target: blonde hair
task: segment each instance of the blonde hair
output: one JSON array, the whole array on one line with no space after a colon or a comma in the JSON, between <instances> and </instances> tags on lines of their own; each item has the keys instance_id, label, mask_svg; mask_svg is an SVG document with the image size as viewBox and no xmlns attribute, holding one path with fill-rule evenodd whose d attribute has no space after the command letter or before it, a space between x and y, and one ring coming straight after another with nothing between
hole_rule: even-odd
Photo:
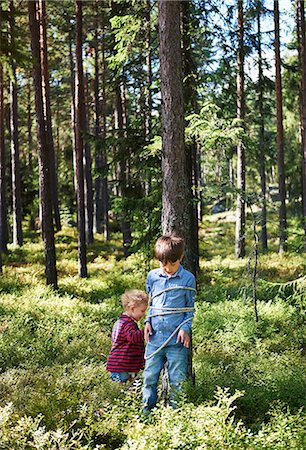
<instances>
[{"instance_id":1,"label":"blonde hair","mask_svg":"<svg viewBox=\"0 0 306 450\"><path fill-rule=\"evenodd\" d=\"M136 305L144 304L147 305L148 303L148 296L144 291L136 289L132 289L134 290L129 290L125 291L123 295L121 296L121 300L123 307L125 310L130 307Z\"/></svg>"}]
</instances>

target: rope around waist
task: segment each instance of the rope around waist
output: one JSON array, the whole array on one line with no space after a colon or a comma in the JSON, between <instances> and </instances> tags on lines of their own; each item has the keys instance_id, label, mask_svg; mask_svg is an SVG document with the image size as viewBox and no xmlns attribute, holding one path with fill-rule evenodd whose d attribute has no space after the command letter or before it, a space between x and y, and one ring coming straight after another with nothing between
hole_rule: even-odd
<instances>
[{"instance_id":1,"label":"rope around waist","mask_svg":"<svg viewBox=\"0 0 306 450\"><path fill-rule=\"evenodd\" d=\"M188 312L193 312L195 311L194 307L170 308L172 307L155 307L149 306L153 310L161 311L147 316L148 319L154 317L167 315L172 314L180 314ZM151 358L165 347L171 340L183 325L188 322L192 320L192 317L186 319L178 325L175 329L162 345L149 355L147 356L146 352L148 351L146 346L145 358L146 360ZM150 305L153 299L163 293L173 290L186 290L196 292L196 289L191 287L185 286L174 286L165 289L157 293L150 298Z\"/></svg>"}]
</instances>

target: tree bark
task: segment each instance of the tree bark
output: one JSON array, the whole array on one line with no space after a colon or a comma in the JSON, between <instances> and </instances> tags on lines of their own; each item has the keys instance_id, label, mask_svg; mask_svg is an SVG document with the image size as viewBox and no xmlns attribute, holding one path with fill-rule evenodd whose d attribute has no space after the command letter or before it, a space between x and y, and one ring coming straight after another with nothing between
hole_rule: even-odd
<instances>
[{"instance_id":1,"label":"tree bark","mask_svg":"<svg viewBox=\"0 0 306 450\"><path fill-rule=\"evenodd\" d=\"M240 138L237 148L237 189L236 224L235 253L237 258L245 257L245 149L244 142ZM244 93L244 30L243 7L243 0L238 0L238 39L237 62L237 118L241 123L242 127L244 127L245 106Z\"/></svg>"},{"instance_id":2,"label":"tree bark","mask_svg":"<svg viewBox=\"0 0 306 450\"><path fill-rule=\"evenodd\" d=\"M126 148L124 148L124 125L126 125L126 113L124 105L120 81L119 77L116 81L115 92L115 128L118 132L119 144L117 147L117 151L119 158L118 170L119 192L122 200L121 223L121 227L123 243L123 250L125 259L130 253L130 248L132 241L130 225L127 208L126 201L127 173L127 165Z\"/></svg>"},{"instance_id":3,"label":"tree bark","mask_svg":"<svg viewBox=\"0 0 306 450\"><path fill-rule=\"evenodd\" d=\"M57 282L56 259L54 235L52 211L51 183L50 168L50 161L47 144L46 126L43 107L43 95L41 67L39 33L39 23L37 19L38 6L37 1L28 1L28 7L31 41L31 46L34 63L33 70L33 75L35 94L35 103L37 128L38 148L39 170L41 200L42 222L42 233L44 242L46 283L57 288Z\"/></svg>"},{"instance_id":4,"label":"tree bark","mask_svg":"<svg viewBox=\"0 0 306 450\"><path fill-rule=\"evenodd\" d=\"M187 113L193 113L198 111L196 84L197 75L192 53L192 46L190 36L191 26L190 22L191 18L190 6L191 2L181 2L182 30L182 45L183 67L183 74L184 82L183 86L184 108ZM197 273L199 269L199 257L198 234L199 225L198 210L198 200L201 201L201 197L198 198L201 161L201 157L197 147L197 143L194 139L190 144L186 145L187 170L190 188L192 192L192 200L190 208L190 213L192 217L190 232L193 238L190 242L193 246L191 250L193 257L192 266L192 273Z\"/></svg>"},{"instance_id":5,"label":"tree bark","mask_svg":"<svg viewBox=\"0 0 306 450\"><path fill-rule=\"evenodd\" d=\"M18 100L16 70L16 64L14 60L11 65L12 73L12 79L10 82L10 117L11 139L11 149L12 171L12 184L13 234L13 244L15 245L22 246L23 242L22 229L22 220L21 197L21 180L20 169L19 146L18 114ZM14 14L14 5L12 0L10 2L10 28L11 44L14 48L14 35L15 31Z\"/></svg>"},{"instance_id":6,"label":"tree bark","mask_svg":"<svg viewBox=\"0 0 306 450\"><path fill-rule=\"evenodd\" d=\"M257 31L258 53L258 89L259 93L258 97L259 105L259 148L260 170L261 192L262 201L261 212L261 243L263 251L268 251L267 228L267 221L266 192L266 180L265 157L265 141L264 137L265 133L264 114L263 95L264 97L263 78L262 60L261 37L261 13L262 1L258 0L257 9Z\"/></svg>"},{"instance_id":7,"label":"tree bark","mask_svg":"<svg viewBox=\"0 0 306 450\"><path fill-rule=\"evenodd\" d=\"M162 230L164 235L175 233L184 238L186 244L184 262L184 266L191 271L195 269L193 249L194 241L194 236L191 232L193 219L192 212L192 196L190 182L188 175L184 136L184 120L182 70L181 38L180 21L180 1L174 1L158 0L158 6L159 14L158 18L160 47L160 63L162 110L162 138L163 142L162 157L163 190L162 197Z\"/></svg>"},{"instance_id":8,"label":"tree bark","mask_svg":"<svg viewBox=\"0 0 306 450\"><path fill-rule=\"evenodd\" d=\"M304 0L297 0L297 27L298 47L300 71L300 122L301 144L302 185L302 208L304 232L304 251L306 251L306 52L305 13L305 4Z\"/></svg>"},{"instance_id":9,"label":"tree bark","mask_svg":"<svg viewBox=\"0 0 306 450\"><path fill-rule=\"evenodd\" d=\"M85 96L83 108L83 136L85 136L85 141L84 152L85 150L84 159L85 183L85 208L86 230L86 238L88 245L94 241L93 230L93 197L92 174L92 168L91 147L89 142L87 138L89 131L89 121L88 117L89 113L89 97L88 76L86 73L84 83L84 92Z\"/></svg>"},{"instance_id":10,"label":"tree bark","mask_svg":"<svg viewBox=\"0 0 306 450\"><path fill-rule=\"evenodd\" d=\"M279 18L279 9L278 0L274 0L274 16L275 38L274 42L275 58L275 67L276 75L275 82L276 104L277 137L278 170L278 182L280 199L279 220L279 238L280 236L279 251L281 255L286 249L287 245L287 230L286 207L286 192L285 175L284 152L283 114L282 99L281 59L280 54Z\"/></svg>"},{"instance_id":11,"label":"tree bark","mask_svg":"<svg viewBox=\"0 0 306 450\"><path fill-rule=\"evenodd\" d=\"M3 72L3 68L0 63L0 252L7 252L8 234L7 208L6 195L6 156L5 147L4 124L4 98L3 94L4 88Z\"/></svg>"},{"instance_id":12,"label":"tree bark","mask_svg":"<svg viewBox=\"0 0 306 450\"><path fill-rule=\"evenodd\" d=\"M83 138L82 133L84 122L83 118L84 96L84 79L83 72L82 49L82 1L78 0L75 0L76 30L76 65L75 112L75 131L76 135L75 140L75 163L77 190L76 194L77 200L78 243L78 269L79 277L83 278L87 277L86 247L85 205L84 180L84 171L83 158L84 154L83 145Z\"/></svg>"},{"instance_id":13,"label":"tree bark","mask_svg":"<svg viewBox=\"0 0 306 450\"><path fill-rule=\"evenodd\" d=\"M43 92L44 109L46 128L47 145L50 161L51 192L56 230L60 232L61 228L58 193L58 185L56 173L56 162L52 126L51 104L50 95L50 87L49 78L47 41L46 18L46 8L44 0L39 0L39 9L40 31L41 55L42 70Z\"/></svg>"}]
</instances>

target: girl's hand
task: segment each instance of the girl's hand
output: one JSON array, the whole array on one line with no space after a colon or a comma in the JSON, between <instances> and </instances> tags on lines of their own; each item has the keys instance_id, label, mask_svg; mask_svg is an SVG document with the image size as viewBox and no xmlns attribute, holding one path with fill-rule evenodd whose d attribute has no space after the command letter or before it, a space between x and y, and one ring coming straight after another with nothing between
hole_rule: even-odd
<instances>
[{"instance_id":1,"label":"girl's hand","mask_svg":"<svg viewBox=\"0 0 306 450\"><path fill-rule=\"evenodd\" d=\"M177 341L177 343L180 342L187 348L189 348L190 342L190 338L189 334L185 331L184 330L180 330L178 334Z\"/></svg>"},{"instance_id":2,"label":"girl's hand","mask_svg":"<svg viewBox=\"0 0 306 450\"><path fill-rule=\"evenodd\" d=\"M150 336L151 336L153 332L152 329L151 324L148 322L146 322L144 330L144 338L147 344L148 343L149 343Z\"/></svg>"}]
</instances>

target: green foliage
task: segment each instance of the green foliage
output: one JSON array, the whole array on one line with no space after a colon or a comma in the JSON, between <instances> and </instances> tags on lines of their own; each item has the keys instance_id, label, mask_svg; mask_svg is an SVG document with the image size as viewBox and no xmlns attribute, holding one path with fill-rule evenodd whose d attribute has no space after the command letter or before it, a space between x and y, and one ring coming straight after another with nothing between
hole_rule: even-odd
<instances>
[{"instance_id":1,"label":"green foliage","mask_svg":"<svg viewBox=\"0 0 306 450\"><path fill-rule=\"evenodd\" d=\"M124 261L120 243L115 240L106 243L99 237L88 249L90 278L80 280L77 275L77 235L75 230L65 228L57 234L58 267L61 274L58 292L44 286L42 243L26 243L22 249L9 248L11 253L4 256L4 274L0 280L0 396L2 407L0 414L0 441L4 448L77 449L154 449L186 449L215 448L303 450L304 427L305 365L302 356L303 341L302 306L305 299L305 277L298 276L305 271L305 259L296 252L286 254L286 259L275 253L259 255L258 307L259 323L254 321L247 259L237 260L227 255L232 244L233 223L207 216L201 232L203 239L201 243L201 267L193 331L193 361L196 377L196 386L187 383L176 411L159 404L147 420L141 416L140 378L132 391L110 381L104 365L110 348L110 337L112 326L121 311L120 296L127 288L143 288L146 273L153 264L145 257L143 249Z\"/></svg>"}]
</instances>

